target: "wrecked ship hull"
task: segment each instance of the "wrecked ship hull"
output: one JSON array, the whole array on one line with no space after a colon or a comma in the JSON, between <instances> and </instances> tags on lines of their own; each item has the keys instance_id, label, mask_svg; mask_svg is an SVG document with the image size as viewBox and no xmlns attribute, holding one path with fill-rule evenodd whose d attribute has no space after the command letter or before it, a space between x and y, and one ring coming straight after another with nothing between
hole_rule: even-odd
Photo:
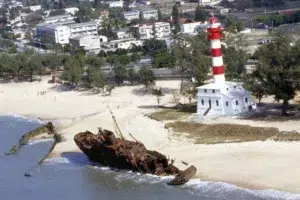
<instances>
[{"instance_id":1,"label":"wrecked ship hull","mask_svg":"<svg viewBox=\"0 0 300 200\"><path fill-rule=\"evenodd\" d=\"M146 173L158 175L176 175L182 172L171 163L170 164L166 156L158 152L154 151L147 150L142 143L125 140L119 138L115 138L114 134L110 131L106 130L99 130L99 134L94 134L88 131L79 133L75 135L74 140L76 144L87 157L92 161L97 162L103 165L109 166L121 169L124 169Z\"/></svg>"}]
</instances>

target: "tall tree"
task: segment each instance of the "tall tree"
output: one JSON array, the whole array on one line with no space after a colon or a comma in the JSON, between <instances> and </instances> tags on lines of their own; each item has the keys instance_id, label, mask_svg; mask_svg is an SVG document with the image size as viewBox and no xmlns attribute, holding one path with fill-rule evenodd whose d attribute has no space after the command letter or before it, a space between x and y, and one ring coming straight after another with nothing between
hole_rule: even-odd
<instances>
[{"instance_id":1,"label":"tall tree","mask_svg":"<svg viewBox=\"0 0 300 200\"><path fill-rule=\"evenodd\" d=\"M173 20L173 25L175 26L174 33L177 34L180 30L180 25L179 21L180 13L178 8L176 4L175 3L172 9L172 13L171 13Z\"/></svg>"},{"instance_id":2,"label":"tall tree","mask_svg":"<svg viewBox=\"0 0 300 200\"><path fill-rule=\"evenodd\" d=\"M191 66L192 57L191 59L192 48L190 44L191 43L187 41L185 37L181 38L178 38L173 46L172 50L175 58L176 60L176 65L178 69L179 74L180 72L181 80L180 92L181 94L183 90L183 86L184 76L186 72Z\"/></svg>"},{"instance_id":3,"label":"tall tree","mask_svg":"<svg viewBox=\"0 0 300 200\"><path fill-rule=\"evenodd\" d=\"M153 83L154 85L154 77L153 73L151 69L146 67L142 67L139 71L138 73L139 81L139 82L145 86L146 92L148 91L149 85L150 87Z\"/></svg>"},{"instance_id":4,"label":"tall tree","mask_svg":"<svg viewBox=\"0 0 300 200\"><path fill-rule=\"evenodd\" d=\"M159 51L154 54L154 58L152 66L155 68L174 68L175 66L176 59L175 58L170 52L165 50L160 50L162 51Z\"/></svg>"},{"instance_id":5,"label":"tall tree","mask_svg":"<svg viewBox=\"0 0 300 200\"><path fill-rule=\"evenodd\" d=\"M70 58L66 64L64 71L62 75L62 79L68 81L70 84L72 89L76 87L81 79L82 77L83 71L83 67L81 63L78 59L74 58L71 59Z\"/></svg>"},{"instance_id":6,"label":"tall tree","mask_svg":"<svg viewBox=\"0 0 300 200\"><path fill-rule=\"evenodd\" d=\"M262 87L266 89L267 94L274 95L275 100L282 100L282 114L287 115L288 104L289 100L293 99L296 94L296 90L300 89L299 79L300 77L300 61L299 57L300 53L300 45L291 46L291 39L284 35L277 35L272 43L262 46L256 51L255 55L258 59L259 63L257 66L257 68L253 74L256 81L256 83L260 83Z\"/></svg>"},{"instance_id":7,"label":"tall tree","mask_svg":"<svg viewBox=\"0 0 300 200\"><path fill-rule=\"evenodd\" d=\"M163 16L161 10L159 9L157 9L158 15L158 21L162 21L163 20Z\"/></svg>"},{"instance_id":8,"label":"tall tree","mask_svg":"<svg viewBox=\"0 0 300 200\"><path fill-rule=\"evenodd\" d=\"M115 80L118 85L122 84L125 79L127 76L127 71L124 65L122 65L119 63L117 63L114 67L113 69L114 73Z\"/></svg>"},{"instance_id":9,"label":"tall tree","mask_svg":"<svg viewBox=\"0 0 300 200\"><path fill-rule=\"evenodd\" d=\"M195 21L199 21L203 22L207 20L208 16L208 13L203 9L201 5L198 5L195 10Z\"/></svg>"},{"instance_id":10,"label":"tall tree","mask_svg":"<svg viewBox=\"0 0 300 200\"><path fill-rule=\"evenodd\" d=\"M235 49L237 48L230 46L232 47L225 48L224 51L224 60L226 67L226 78L230 80L244 80L246 74L246 70L245 66L248 59L249 58L246 52L242 49Z\"/></svg>"},{"instance_id":11,"label":"tall tree","mask_svg":"<svg viewBox=\"0 0 300 200\"><path fill-rule=\"evenodd\" d=\"M138 76L135 70L133 69L135 68L130 68L127 73L128 75L128 79L130 82L132 86L134 83L134 82L138 81Z\"/></svg>"},{"instance_id":12,"label":"tall tree","mask_svg":"<svg viewBox=\"0 0 300 200\"><path fill-rule=\"evenodd\" d=\"M107 83L107 79L105 73L100 69L91 68L91 70L89 70L88 75L92 85L98 88L104 89L104 87Z\"/></svg>"}]
</instances>

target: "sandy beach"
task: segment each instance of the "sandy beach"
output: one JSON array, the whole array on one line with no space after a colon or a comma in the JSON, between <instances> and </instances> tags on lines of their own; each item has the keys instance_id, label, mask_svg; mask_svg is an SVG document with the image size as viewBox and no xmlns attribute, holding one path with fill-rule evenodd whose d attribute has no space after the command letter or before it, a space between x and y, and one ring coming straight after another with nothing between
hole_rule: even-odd
<instances>
[{"instance_id":1,"label":"sandy beach","mask_svg":"<svg viewBox=\"0 0 300 200\"><path fill-rule=\"evenodd\" d=\"M73 140L74 135L79 132L87 130L96 132L98 127L114 130L114 125L110 114L107 108L108 105L113 112L123 133L127 139L131 139L128 133L130 133L137 139L144 143L147 148L156 150L176 159L175 165L181 168L185 167L181 161L197 166L197 178L204 180L221 181L252 189L273 189L295 193L300 193L300 183L298 177L300 177L300 161L299 157L300 147L300 142L277 142L271 141L207 145L199 144L195 145L191 139L176 135L164 127L164 123L150 119L145 115L156 110L157 102L155 97L149 94L144 94L144 86L127 86L117 87L110 96L106 96L101 93L97 94L87 91L70 91L60 85L55 85L47 83L50 77L44 77L41 82L25 83L4 83L0 85L0 115L10 115L14 114L50 120L60 127L60 132L66 140L58 144L54 151L52 156L62 156L68 152L79 151ZM282 131L300 131L300 121L272 122L244 120L228 117L219 117L205 120L204 123L220 123L243 124L264 127L275 127ZM171 91L179 90L180 81L156 81L156 87L162 87L165 95L161 99L161 105L172 105L172 96Z\"/></svg>"}]
</instances>

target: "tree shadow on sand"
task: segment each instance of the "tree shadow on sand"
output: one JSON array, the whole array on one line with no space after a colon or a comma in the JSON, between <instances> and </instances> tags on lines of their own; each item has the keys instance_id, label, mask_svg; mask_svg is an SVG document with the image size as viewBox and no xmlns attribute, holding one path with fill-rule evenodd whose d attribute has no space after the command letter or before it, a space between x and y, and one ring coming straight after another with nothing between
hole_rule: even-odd
<instances>
[{"instance_id":1,"label":"tree shadow on sand","mask_svg":"<svg viewBox=\"0 0 300 200\"><path fill-rule=\"evenodd\" d=\"M147 91L146 91L145 87L135 88L131 91L131 93L137 96L152 95L152 89L155 88L161 88L162 92L163 95L170 94L175 93L173 92L178 92L178 89L163 87L153 86L155 87L149 87Z\"/></svg>"},{"instance_id":2,"label":"tree shadow on sand","mask_svg":"<svg viewBox=\"0 0 300 200\"><path fill-rule=\"evenodd\" d=\"M262 103L257 105L257 109L249 113L242 114L237 118L248 120L267 121L272 121L276 122L276 121L280 122L290 120L300 120L300 109L299 105L295 104L291 104L289 105L288 114L287 116L283 116L282 113L282 105L279 103Z\"/></svg>"}]
</instances>

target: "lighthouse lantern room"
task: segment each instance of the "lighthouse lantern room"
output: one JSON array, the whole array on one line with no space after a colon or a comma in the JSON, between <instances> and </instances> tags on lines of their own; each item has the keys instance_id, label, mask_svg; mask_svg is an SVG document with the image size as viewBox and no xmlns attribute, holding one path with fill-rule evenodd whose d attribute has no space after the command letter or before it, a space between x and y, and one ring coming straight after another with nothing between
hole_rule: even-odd
<instances>
[{"instance_id":1,"label":"lighthouse lantern room","mask_svg":"<svg viewBox=\"0 0 300 200\"><path fill-rule=\"evenodd\" d=\"M220 24L214 16L210 20L210 26L208 30L209 35L208 38L211 42L212 69L213 73L214 81L213 83L207 84L197 88L198 89L197 98L197 115L235 115L253 110L257 107L252 98L251 93L245 90L242 83L232 82L225 81L225 73L221 45L220 41L223 37Z\"/></svg>"}]
</instances>

